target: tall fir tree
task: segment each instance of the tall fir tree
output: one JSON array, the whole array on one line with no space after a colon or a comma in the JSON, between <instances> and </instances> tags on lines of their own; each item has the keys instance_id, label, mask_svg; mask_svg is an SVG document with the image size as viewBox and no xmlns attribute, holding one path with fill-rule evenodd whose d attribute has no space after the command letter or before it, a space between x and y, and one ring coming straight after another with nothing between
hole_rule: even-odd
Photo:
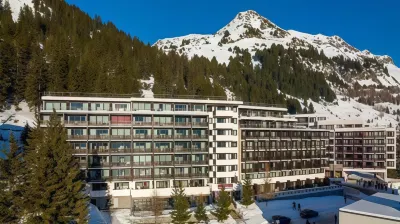
<instances>
[{"instance_id":1,"label":"tall fir tree","mask_svg":"<svg viewBox=\"0 0 400 224\"><path fill-rule=\"evenodd\" d=\"M25 217L29 223L66 223L73 220L79 223L87 223L88 209L88 197L84 192L85 184L77 163L72 154L72 149L67 141L66 131L55 113L53 113L46 128L44 129L37 126L30 132L28 142L26 159L27 169L27 180L25 186L29 191L24 197L26 200L26 213Z\"/></svg>"},{"instance_id":2,"label":"tall fir tree","mask_svg":"<svg viewBox=\"0 0 400 224\"><path fill-rule=\"evenodd\" d=\"M209 219L206 213L205 207L204 204L204 199L202 195L200 195L197 202L197 207L194 215L198 222L204 221L202 222L208 223L209 221Z\"/></svg>"},{"instance_id":3,"label":"tall fir tree","mask_svg":"<svg viewBox=\"0 0 400 224\"><path fill-rule=\"evenodd\" d=\"M250 180L249 175L245 175L245 179L243 180L242 189L243 193L242 204L246 206L246 208L250 205L254 203L253 197L253 193L251 179Z\"/></svg>"},{"instance_id":4,"label":"tall fir tree","mask_svg":"<svg viewBox=\"0 0 400 224\"><path fill-rule=\"evenodd\" d=\"M23 201L23 193L22 188L24 184L23 173L23 162L21 150L19 149L18 144L12 133L9 140L9 150L5 148L2 151L4 158L0 157L0 223L18 223L21 219L23 215L23 208L22 206L25 201Z\"/></svg>"},{"instance_id":5,"label":"tall fir tree","mask_svg":"<svg viewBox=\"0 0 400 224\"><path fill-rule=\"evenodd\" d=\"M229 207L231 203L231 199L228 192L227 191L226 192L224 187L223 186L221 190L219 193L217 201L217 206L216 210L211 212L211 214L215 216L217 218L218 222L222 222L228 219L231 210Z\"/></svg>"},{"instance_id":6,"label":"tall fir tree","mask_svg":"<svg viewBox=\"0 0 400 224\"><path fill-rule=\"evenodd\" d=\"M171 196L172 196L173 200L173 210L171 214L172 223L180 224L184 224L185 223L189 220L191 216L190 211L188 211L189 207L189 203L184 189L180 184L179 187L175 187Z\"/></svg>"}]
</instances>

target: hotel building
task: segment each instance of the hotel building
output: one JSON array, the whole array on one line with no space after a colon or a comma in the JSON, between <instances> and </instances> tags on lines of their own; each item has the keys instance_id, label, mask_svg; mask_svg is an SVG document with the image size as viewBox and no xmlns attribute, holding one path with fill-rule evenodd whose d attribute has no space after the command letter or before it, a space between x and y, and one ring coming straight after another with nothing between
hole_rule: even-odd
<instances>
[{"instance_id":1,"label":"hotel building","mask_svg":"<svg viewBox=\"0 0 400 224\"><path fill-rule=\"evenodd\" d=\"M216 97L198 98L154 96L153 98L134 97L130 95L111 95L64 93L46 93L41 97L42 103L40 110L41 126L45 128L54 108L67 130L68 140L73 148L74 154L87 179L89 193L93 203L100 208L105 208L111 195L113 208L122 208L149 209L152 197L163 198L166 208L171 205L170 198L173 187L180 184L185 188L185 192L192 200L199 196L208 196L209 203L223 186L236 198L240 198L240 181L246 174L252 178L256 193L265 191L261 186L267 179L274 191L291 189L320 181L325 175L325 168L329 167L327 149L329 145L330 134L328 130L297 126L297 119L285 116L288 110L282 106L270 105L256 105Z\"/></svg>"}]
</instances>

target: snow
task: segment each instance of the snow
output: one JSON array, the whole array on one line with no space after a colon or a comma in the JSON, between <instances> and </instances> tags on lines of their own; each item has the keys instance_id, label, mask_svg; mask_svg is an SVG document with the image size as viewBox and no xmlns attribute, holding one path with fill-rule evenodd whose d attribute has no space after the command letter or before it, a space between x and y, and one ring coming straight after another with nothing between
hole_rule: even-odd
<instances>
[{"instance_id":1,"label":"snow","mask_svg":"<svg viewBox=\"0 0 400 224\"><path fill-rule=\"evenodd\" d=\"M357 80L357 81L361 86L365 85L367 86L374 85L378 86L378 83L375 82L371 79L367 79L369 80Z\"/></svg>"},{"instance_id":2,"label":"snow","mask_svg":"<svg viewBox=\"0 0 400 224\"><path fill-rule=\"evenodd\" d=\"M306 219L301 218L298 211L292 209L292 205L293 201L301 204L301 209L311 209L317 211L319 214L319 216L314 218L309 219L310 222L322 223L327 224L334 223L334 215L337 214L338 215L339 208L340 208L346 205L342 196L326 196L322 197L311 197L302 199L290 200L277 200L266 202L256 202L247 208L246 208L238 203L238 209L243 215L246 223L268 223L268 220L271 221L273 215L282 215L291 218L292 220L291 224L304 224L306 221ZM352 200L347 198L347 204L355 202Z\"/></svg>"},{"instance_id":3,"label":"snow","mask_svg":"<svg viewBox=\"0 0 400 224\"><path fill-rule=\"evenodd\" d=\"M148 98L154 98L154 94L152 88L153 90L154 82L154 77L152 76L150 76L148 80L143 80L145 79L140 80L141 83L143 88L140 90L143 97Z\"/></svg>"},{"instance_id":4,"label":"snow","mask_svg":"<svg viewBox=\"0 0 400 224\"><path fill-rule=\"evenodd\" d=\"M13 105L8 109L0 113L1 124L7 124L24 127L27 123L32 127L35 123L35 117L33 112L31 112L26 102L20 102L19 106L21 110L16 110L15 106Z\"/></svg>"},{"instance_id":5,"label":"snow","mask_svg":"<svg viewBox=\"0 0 400 224\"><path fill-rule=\"evenodd\" d=\"M354 213L358 213L370 216L393 219L400 221L400 195L395 195L383 193L377 193L373 195L356 202L340 209L340 211L345 211Z\"/></svg>"},{"instance_id":6,"label":"snow","mask_svg":"<svg viewBox=\"0 0 400 224\"><path fill-rule=\"evenodd\" d=\"M19 12L20 14L20 9L26 5L32 8L33 10L34 6L33 1L31 0L12 0L10 1L9 1L12 13L13 20L16 21L18 20ZM3 5L4 3L6 1L3 1Z\"/></svg>"}]
</instances>

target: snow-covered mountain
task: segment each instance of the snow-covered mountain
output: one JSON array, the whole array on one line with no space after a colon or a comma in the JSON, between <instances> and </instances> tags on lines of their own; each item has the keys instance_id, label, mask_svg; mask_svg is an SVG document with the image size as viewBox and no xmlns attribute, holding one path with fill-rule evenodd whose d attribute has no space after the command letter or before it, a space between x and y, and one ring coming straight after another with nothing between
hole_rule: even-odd
<instances>
[{"instance_id":1,"label":"snow-covered mountain","mask_svg":"<svg viewBox=\"0 0 400 224\"><path fill-rule=\"evenodd\" d=\"M180 37L162 39L157 41L154 45L166 52L173 50L181 54L185 54L190 58L196 55L202 56L212 59L214 56L218 62L228 64L231 56L235 56L234 48L247 49L253 56L257 50L268 48L273 44L296 49L312 47L321 51L329 58L340 56L344 58L360 62L362 65L366 60L371 59L377 62L379 66L365 69L355 77L353 72L350 74L343 71L340 66L336 66L315 64L305 61L303 62L308 65L310 69L317 69L327 74L334 73L350 86L356 83L368 86L373 85L387 87L400 87L400 69L394 63L390 56L384 55L382 56L373 54L367 50L361 51L347 43L340 36L327 36L320 34L314 35L292 30L284 30L269 20L252 10L247 11L238 13L233 20L214 34L207 35L193 34ZM388 106L390 113L400 107L391 103L378 103L373 107L357 102L358 97L349 98L344 97L345 92L332 86L336 93L338 98L334 103L320 102L313 102L317 113L326 114L329 118L336 119L360 119L381 125L397 124L397 115L387 114L383 117L378 107L385 108ZM255 66L259 63L253 60L253 65ZM298 100L302 103L302 98Z\"/></svg>"},{"instance_id":2,"label":"snow-covered mountain","mask_svg":"<svg viewBox=\"0 0 400 224\"><path fill-rule=\"evenodd\" d=\"M321 34L313 35L291 30L284 30L267 19L261 16L253 10L241 12L228 24L219 30L215 34L207 35L192 34L180 37L162 39L153 44L167 52L173 50L191 57L195 55L200 55L211 59L215 57L219 63L229 63L229 57L236 55L232 49L237 46L242 49L247 49L251 52L255 52L258 49L268 48L273 44L278 44L282 45L286 48L307 48L312 46L320 51L322 50L327 57L342 56L346 58L363 62L365 58L371 58L375 59L387 67L390 77L378 77L375 81L369 80L359 80L362 84L381 84L385 86L396 86L400 85L393 79L400 80L400 69L393 64L393 60L387 55L382 56L374 55L367 50L360 51L346 42L339 36L326 36Z\"/></svg>"}]
</instances>

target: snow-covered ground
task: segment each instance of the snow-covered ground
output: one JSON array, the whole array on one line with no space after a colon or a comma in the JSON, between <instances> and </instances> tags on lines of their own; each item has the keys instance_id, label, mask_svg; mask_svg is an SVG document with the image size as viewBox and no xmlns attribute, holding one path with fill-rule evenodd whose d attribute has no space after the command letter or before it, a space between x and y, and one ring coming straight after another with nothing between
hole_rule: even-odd
<instances>
[{"instance_id":1,"label":"snow-covered ground","mask_svg":"<svg viewBox=\"0 0 400 224\"><path fill-rule=\"evenodd\" d=\"M292 205L293 201L300 204L302 209L311 209L317 211L319 214L319 216L308 220L312 223L314 222L318 223L329 224L334 223L334 214L338 215L339 209L344 206L354 202L353 200L347 198L347 204L345 204L343 196L327 196L323 197L313 197L301 199L293 200L278 200L267 202L257 202L246 208L238 203L238 208L244 216L244 222L251 224L268 223L271 219L273 215L280 215L288 217L292 219L291 224L304 224L307 220L302 218L301 219L299 211L292 209Z\"/></svg>"},{"instance_id":2,"label":"snow-covered ground","mask_svg":"<svg viewBox=\"0 0 400 224\"><path fill-rule=\"evenodd\" d=\"M34 124L35 118L34 113L30 111L28 106L26 102L20 102L19 106L21 110L16 110L15 106L12 105L10 109L0 112L0 118L1 122L0 125L3 124L7 124L24 127L27 123L31 126L35 125Z\"/></svg>"}]
</instances>

